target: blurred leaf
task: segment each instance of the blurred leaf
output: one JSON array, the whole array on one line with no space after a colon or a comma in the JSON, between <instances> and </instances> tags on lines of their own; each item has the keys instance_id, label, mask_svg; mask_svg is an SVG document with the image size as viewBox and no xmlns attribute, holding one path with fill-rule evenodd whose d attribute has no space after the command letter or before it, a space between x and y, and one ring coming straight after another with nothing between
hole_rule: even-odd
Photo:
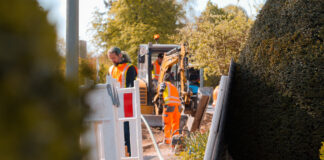
<instances>
[{"instance_id":1,"label":"blurred leaf","mask_svg":"<svg viewBox=\"0 0 324 160\"><path fill-rule=\"evenodd\" d=\"M0 88L0 148L1 152L0 157L1 160L19 160L23 159L28 160L62 160L81 159L86 150L81 150L79 144L79 137L86 128L83 124L83 118L87 115L88 110L82 97L84 93L79 91L76 82L70 81L66 81L63 76L61 66L64 61L59 55L56 48L56 34L54 26L50 25L47 20L47 12L42 9L35 0L13 0L9 1L0 1Z\"/></svg>"}]
</instances>

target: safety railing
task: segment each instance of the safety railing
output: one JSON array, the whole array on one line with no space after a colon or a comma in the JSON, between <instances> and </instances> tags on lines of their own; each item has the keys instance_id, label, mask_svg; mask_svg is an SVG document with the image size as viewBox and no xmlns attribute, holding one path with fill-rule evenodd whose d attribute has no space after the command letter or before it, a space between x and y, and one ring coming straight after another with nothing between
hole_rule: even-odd
<instances>
[{"instance_id":1,"label":"safety railing","mask_svg":"<svg viewBox=\"0 0 324 160\"><path fill-rule=\"evenodd\" d=\"M141 117L139 96L139 82L134 80L134 87L130 88L120 88L118 83L108 75L107 80L107 84L100 84L96 85L94 90L91 91L87 96L87 101L91 109L91 115L84 121L88 126L88 130L81 138L81 145L90 148L90 152L87 159L96 160L117 160L136 159L143 160L141 124ZM127 157L125 152L124 125L123 127L125 121L129 122L130 140L131 156Z\"/></svg>"}]
</instances>

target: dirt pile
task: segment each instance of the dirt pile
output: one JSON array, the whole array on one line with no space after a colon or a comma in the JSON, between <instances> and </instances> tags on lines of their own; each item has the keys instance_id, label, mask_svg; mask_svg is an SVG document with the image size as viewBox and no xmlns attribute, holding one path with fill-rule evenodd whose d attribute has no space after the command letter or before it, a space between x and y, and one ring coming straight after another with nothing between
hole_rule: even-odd
<instances>
[{"instance_id":1,"label":"dirt pile","mask_svg":"<svg viewBox=\"0 0 324 160\"><path fill-rule=\"evenodd\" d=\"M144 159L147 160L158 160L158 158L151 139L149 133L146 128L144 124L142 124L142 140ZM179 157L175 156L173 152L171 151L170 147L164 146L160 146L160 150L162 154L162 155L165 159L169 160L182 159ZM201 124L202 124L200 130L203 133L208 132L211 125L211 122L213 114L209 113L205 113L204 119L203 120ZM155 138L158 143L163 141L164 134L162 129L157 127L155 128L150 127L153 133Z\"/></svg>"}]
</instances>

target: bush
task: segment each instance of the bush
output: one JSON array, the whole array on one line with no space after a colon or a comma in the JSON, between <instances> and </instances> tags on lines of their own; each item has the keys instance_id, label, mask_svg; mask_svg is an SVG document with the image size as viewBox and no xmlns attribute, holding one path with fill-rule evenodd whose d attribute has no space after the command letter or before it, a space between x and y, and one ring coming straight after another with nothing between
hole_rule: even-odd
<instances>
[{"instance_id":1,"label":"bush","mask_svg":"<svg viewBox=\"0 0 324 160\"><path fill-rule=\"evenodd\" d=\"M77 83L65 81L63 76L60 72L60 58L56 50L56 37L55 28L47 22L47 13L38 4L36 0L13 0L9 1L0 1L0 89L0 151L1 149L0 159L7 160L18 160L22 159L29 160L61 160L82 159L83 152L79 146L79 140L80 134L86 129L82 124L87 111L78 91Z\"/></svg>"},{"instance_id":2,"label":"bush","mask_svg":"<svg viewBox=\"0 0 324 160\"><path fill-rule=\"evenodd\" d=\"M241 53L237 67L231 99L227 134L229 143L229 150L235 160L245 159L272 159L293 160L318 159L319 155L319 149L324 138L324 121L323 117L324 111L324 92L323 88L324 84L324 60L324 48L323 44L324 32L324 25L323 27L324 16L323 9L324 1L320 0L315 0L311 1L305 0L287 1L289 0L268 0L257 18L254 25L251 30L249 38L245 47Z\"/></svg>"},{"instance_id":3,"label":"bush","mask_svg":"<svg viewBox=\"0 0 324 160\"><path fill-rule=\"evenodd\" d=\"M208 138L209 132L203 133L197 132L193 134L192 134L184 139L185 151L181 152L180 155L181 159L189 160L194 159L203 159L204 157L206 147Z\"/></svg>"},{"instance_id":4,"label":"bush","mask_svg":"<svg viewBox=\"0 0 324 160\"><path fill-rule=\"evenodd\" d=\"M96 77L97 79L96 75L95 64L92 64L92 61L88 59L81 59L79 63L79 84L82 85L86 84L87 79L88 80L93 81L94 84L96 81Z\"/></svg>"}]
</instances>

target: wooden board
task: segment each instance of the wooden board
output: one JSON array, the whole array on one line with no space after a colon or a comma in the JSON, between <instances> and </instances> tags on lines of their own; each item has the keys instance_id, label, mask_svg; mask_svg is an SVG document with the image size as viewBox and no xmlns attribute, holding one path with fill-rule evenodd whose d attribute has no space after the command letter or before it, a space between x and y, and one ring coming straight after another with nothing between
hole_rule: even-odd
<instances>
[{"instance_id":1,"label":"wooden board","mask_svg":"<svg viewBox=\"0 0 324 160\"><path fill-rule=\"evenodd\" d=\"M201 122L204 116L208 103L209 99L209 95L203 94L200 99L198 103L197 111L196 112L191 128L190 127L190 132L196 132L194 131L199 130Z\"/></svg>"}]
</instances>

